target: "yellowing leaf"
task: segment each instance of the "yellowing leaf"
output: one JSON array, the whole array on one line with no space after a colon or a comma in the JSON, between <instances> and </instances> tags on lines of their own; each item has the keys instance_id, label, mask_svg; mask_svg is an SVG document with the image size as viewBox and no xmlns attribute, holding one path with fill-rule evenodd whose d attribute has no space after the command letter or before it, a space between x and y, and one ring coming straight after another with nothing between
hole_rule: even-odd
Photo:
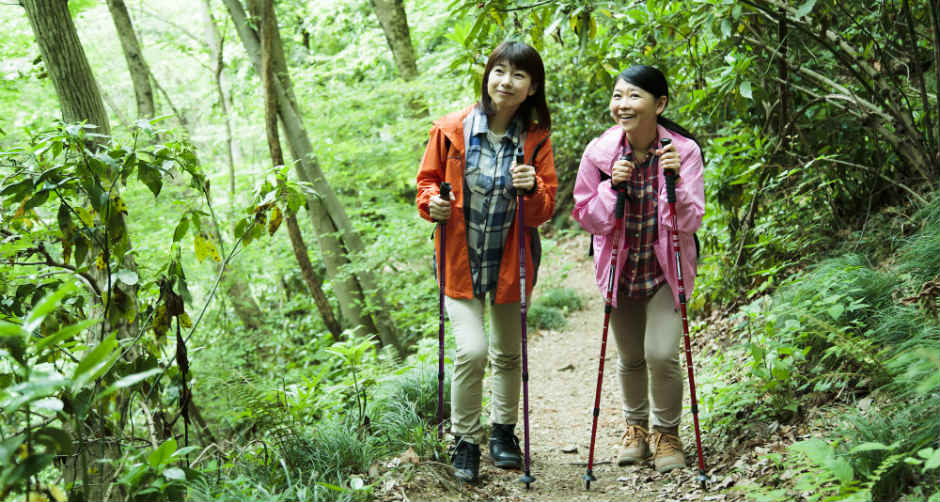
<instances>
[{"instance_id":1,"label":"yellowing leaf","mask_svg":"<svg viewBox=\"0 0 940 502\"><path fill-rule=\"evenodd\" d=\"M283 216L278 206L274 206L273 210L268 222L268 231L269 235L273 235L277 230L282 222Z\"/></svg>"},{"instance_id":2,"label":"yellowing leaf","mask_svg":"<svg viewBox=\"0 0 940 502\"><path fill-rule=\"evenodd\" d=\"M93 209L90 211L82 207L77 207L76 210L81 221L87 226L91 227L94 222L94 211Z\"/></svg>"},{"instance_id":3,"label":"yellowing leaf","mask_svg":"<svg viewBox=\"0 0 940 502\"><path fill-rule=\"evenodd\" d=\"M114 195L111 200L111 210L126 215L128 212L128 208L125 202L118 196Z\"/></svg>"},{"instance_id":4,"label":"yellowing leaf","mask_svg":"<svg viewBox=\"0 0 940 502\"><path fill-rule=\"evenodd\" d=\"M182 327L186 328L190 328L192 327L192 323L191 319L188 315L188 314L184 312L184 313L180 314L178 318L179 321Z\"/></svg>"},{"instance_id":5,"label":"yellowing leaf","mask_svg":"<svg viewBox=\"0 0 940 502\"><path fill-rule=\"evenodd\" d=\"M28 495L27 502L49 502L48 497L40 492L30 491Z\"/></svg>"},{"instance_id":6,"label":"yellowing leaf","mask_svg":"<svg viewBox=\"0 0 940 502\"><path fill-rule=\"evenodd\" d=\"M194 243L195 253L198 261L202 262L207 257L217 262L221 262L221 257L218 249L215 244L206 237L205 234L202 234L194 236Z\"/></svg>"},{"instance_id":7,"label":"yellowing leaf","mask_svg":"<svg viewBox=\"0 0 940 502\"><path fill-rule=\"evenodd\" d=\"M99 254L96 259L96 268L100 271L102 271L106 269L106 265L103 254Z\"/></svg>"},{"instance_id":8,"label":"yellowing leaf","mask_svg":"<svg viewBox=\"0 0 940 502\"><path fill-rule=\"evenodd\" d=\"M48 487L49 492L52 496L57 502L65 502L67 499L67 495L58 485L52 485Z\"/></svg>"}]
</instances>

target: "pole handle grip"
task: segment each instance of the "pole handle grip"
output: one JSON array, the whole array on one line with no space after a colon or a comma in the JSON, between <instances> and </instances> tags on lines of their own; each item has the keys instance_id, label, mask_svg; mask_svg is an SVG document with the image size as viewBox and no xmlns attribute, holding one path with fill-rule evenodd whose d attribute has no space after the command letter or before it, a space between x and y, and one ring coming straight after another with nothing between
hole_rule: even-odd
<instances>
[{"instance_id":1,"label":"pole handle grip","mask_svg":"<svg viewBox=\"0 0 940 502\"><path fill-rule=\"evenodd\" d=\"M667 199L669 203L676 203L676 194L675 190L676 180L679 176L673 169L667 169L663 172L666 183ZM663 148L664 148L673 142L670 138L664 138L660 141Z\"/></svg>"},{"instance_id":2,"label":"pole handle grip","mask_svg":"<svg viewBox=\"0 0 940 502\"><path fill-rule=\"evenodd\" d=\"M440 197L446 201L450 200L451 185L447 182L442 182L440 185Z\"/></svg>"}]
</instances>

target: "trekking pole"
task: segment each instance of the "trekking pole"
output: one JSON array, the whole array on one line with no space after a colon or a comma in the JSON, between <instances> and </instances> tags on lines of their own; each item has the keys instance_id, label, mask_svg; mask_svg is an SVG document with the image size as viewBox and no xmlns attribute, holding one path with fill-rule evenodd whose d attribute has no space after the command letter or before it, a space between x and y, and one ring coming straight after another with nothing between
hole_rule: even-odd
<instances>
[{"instance_id":1,"label":"trekking pole","mask_svg":"<svg viewBox=\"0 0 940 502\"><path fill-rule=\"evenodd\" d=\"M613 187L617 192L617 198L615 210L615 225L612 237L613 247L611 256L602 337L597 384L596 386L588 464L586 473L583 477L586 489L590 489L590 482L597 480L592 471L594 455L595 441L599 412L607 339L610 315L612 310L614 279L616 270L620 239L622 231L626 197L625 188L622 183ZM624 151L619 160L630 160L633 156L626 153L626 138L624 135Z\"/></svg>"},{"instance_id":2,"label":"trekking pole","mask_svg":"<svg viewBox=\"0 0 940 502\"><path fill-rule=\"evenodd\" d=\"M684 344L690 390L691 408L693 416L699 471L696 480L700 482L701 487L705 490L708 479L706 474L701 443L694 375L689 334L684 283L680 255L680 249L678 231L678 221L676 209L676 198L675 185L678 175L673 169L663 171L666 182L667 198L672 215L672 233L671 237L677 270L678 288L678 293L684 338ZM668 138L662 138L662 148L668 146L672 141Z\"/></svg>"},{"instance_id":3,"label":"trekking pole","mask_svg":"<svg viewBox=\"0 0 940 502\"><path fill-rule=\"evenodd\" d=\"M440 233L439 272L439 317L438 386L437 431L439 440L443 439L443 409L444 397L443 393L444 381L444 355L445 333L444 295L445 287L445 264L446 260L445 231L446 221L443 221L438 224ZM447 181L440 184L440 197L449 203L451 186Z\"/></svg>"},{"instance_id":4,"label":"trekking pole","mask_svg":"<svg viewBox=\"0 0 940 502\"><path fill-rule=\"evenodd\" d=\"M526 263L524 214L524 201L522 193L517 193L517 205L516 212L519 247L520 275L521 346L522 354L522 370L524 429L524 450L525 472L519 481L525 484L527 491L535 480L530 471L530 442L529 419L528 369L527 360L527 327L526 280ZM524 151L521 144L516 150L516 164L524 164Z\"/></svg>"}]
</instances>

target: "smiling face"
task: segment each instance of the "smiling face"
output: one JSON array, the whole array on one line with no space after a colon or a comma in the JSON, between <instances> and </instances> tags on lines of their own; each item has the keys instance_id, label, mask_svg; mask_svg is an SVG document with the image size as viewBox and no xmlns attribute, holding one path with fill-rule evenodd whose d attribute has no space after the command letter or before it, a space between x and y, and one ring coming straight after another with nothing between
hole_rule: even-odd
<instances>
[{"instance_id":1,"label":"smiling face","mask_svg":"<svg viewBox=\"0 0 940 502\"><path fill-rule=\"evenodd\" d=\"M535 93L537 89L533 84L531 75L527 72L514 66L506 60L502 60L493 65L487 77L486 89L493 106L497 112L514 112L527 98Z\"/></svg>"},{"instance_id":2,"label":"smiling face","mask_svg":"<svg viewBox=\"0 0 940 502\"><path fill-rule=\"evenodd\" d=\"M649 92L622 79L618 79L614 88L609 105L611 115L614 121L623 128L628 135L656 132L657 116L663 112L666 106L667 96L661 96L657 98Z\"/></svg>"}]
</instances>

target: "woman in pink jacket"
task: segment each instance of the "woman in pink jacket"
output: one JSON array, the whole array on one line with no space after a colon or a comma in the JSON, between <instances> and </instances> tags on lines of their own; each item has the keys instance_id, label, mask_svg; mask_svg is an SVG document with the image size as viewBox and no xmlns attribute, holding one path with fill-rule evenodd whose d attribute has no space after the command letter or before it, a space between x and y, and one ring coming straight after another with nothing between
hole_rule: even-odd
<instances>
[{"instance_id":1,"label":"woman in pink jacket","mask_svg":"<svg viewBox=\"0 0 940 502\"><path fill-rule=\"evenodd\" d=\"M676 206L685 291L691 296L696 269L697 251L693 238L704 214L703 158L699 146L690 133L662 115L669 102L668 85L663 73L652 67L635 64L617 76L610 102L609 110L616 125L589 143L582 157L574 191L574 219L591 234L597 284L606 298L613 246L619 246L613 286L611 322L619 354L617 364L626 426L617 465L641 463L653 452L656 471L666 472L686 465L678 434L682 405L683 380L679 360L681 328L676 265L671 249L672 215L667 199L663 170L675 170L679 175L676 185ZM616 187L622 188L628 195L620 241L614 242ZM673 140L667 147L661 147L664 137ZM629 155L631 160L618 160Z\"/></svg>"}]
</instances>

